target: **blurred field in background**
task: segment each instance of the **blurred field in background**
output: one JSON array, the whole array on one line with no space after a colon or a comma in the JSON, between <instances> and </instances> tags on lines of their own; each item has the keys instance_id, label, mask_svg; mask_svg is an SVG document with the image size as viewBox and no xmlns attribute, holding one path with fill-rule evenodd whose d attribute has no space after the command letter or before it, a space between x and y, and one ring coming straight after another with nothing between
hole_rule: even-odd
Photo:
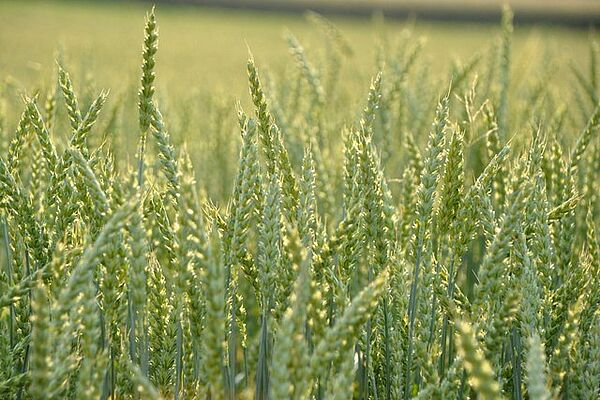
<instances>
[{"instance_id":1,"label":"blurred field in background","mask_svg":"<svg viewBox=\"0 0 600 400\"><path fill-rule=\"evenodd\" d=\"M378 10L393 18L405 18L409 16L416 16L422 19L447 21L452 19L454 22L463 21L493 22L498 20L503 5L509 5L515 12L515 23L552 23L562 25L584 27L600 24L600 2L593 0L439 0L158 0L159 4L163 2L185 4L193 4L207 6L264 10L278 10L284 12L296 12L308 9L329 15L356 15L367 16L372 14L373 10Z\"/></svg>"},{"instance_id":2,"label":"blurred field in background","mask_svg":"<svg viewBox=\"0 0 600 400\"><path fill-rule=\"evenodd\" d=\"M57 50L62 47L67 61L77 71L92 74L97 85L117 91L138 79L139 72L141 31L144 13L150 6L146 3L83 3L72 2L2 1L0 5L0 47L4 55L0 60L0 71L3 77L11 76L21 88L31 90L50 79ZM246 42L259 62L268 60L268 68L280 72L290 60L283 34L287 28L303 42L310 57L318 57L322 49L319 38L320 32L301 16L240 10L221 10L159 4L161 35L157 72L161 77L159 85L174 95L192 90L208 91L216 89L237 97L246 97L245 61L248 55ZM426 38L424 56L430 61L433 72L446 71L454 58L463 59L488 49L499 29L498 24L462 24L416 21L413 36ZM565 73L563 69L570 61L580 64L587 53L587 30L526 26L515 30L515 64L526 63L541 52L559 55L557 74ZM351 44L355 54L342 71L343 79L356 80L364 89L375 69L375 52L378 30L374 22L367 18L331 18ZM390 20L385 22L385 30L392 39L413 22Z\"/></svg>"}]
</instances>

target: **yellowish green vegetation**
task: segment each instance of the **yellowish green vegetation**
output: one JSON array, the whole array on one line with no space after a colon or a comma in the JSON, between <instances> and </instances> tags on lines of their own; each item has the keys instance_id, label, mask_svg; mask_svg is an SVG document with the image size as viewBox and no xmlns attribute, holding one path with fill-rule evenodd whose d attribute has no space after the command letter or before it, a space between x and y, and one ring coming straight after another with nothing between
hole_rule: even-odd
<instances>
[{"instance_id":1,"label":"yellowish green vegetation","mask_svg":"<svg viewBox=\"0 0 600 400\"><path fill-rule=\"evenodd\" d=\"M600 50L593 34L546 28L514 30L508 8L498 27L436 25L339 20L334 23L315 14L299 18L166 7L147 13L144 30L140 4L0 3L0 45L3 50L0 106L0 397L10 399L507 399L597 399L600 391L600 141Z\"/></svg>"},{"instance_id":2,"label":"yellowish green vegetation","mask_svg":"<svg viewBox=\"0 0 600 400\"><path fill-rule=\"evenodd\" d=\"M139 28L146 5L142 3L23 1L0 2L0 47L4 55L0 60L0 69L4 78L13 77L25 88L32 90L38 85L44 86L50 78L57 50L62 48L75 76L84 79L87 72L91 73L98 86L117 90L137 80L141 34ZM267 68L279 71L290 62L284 36L286 28L300 39L311 57L323 56L323 34L304 18L288 15L164 5L161 9L161 51L158 57L157 73L161 76L160 88L169 88L174 96L192 90L218 90L234 98L246 98L244 67L249 45L257 60L264 61ZM422 37L426 42L423 55L435 73L447 71L453 59L465 59L477 52L484 52L491 44L498 32L498 26L479 24L449 24L417 22L412 29L415 38ZM563 65L569 60L583 64L587 51L587 32L557 28L526 27L516 29L514 40L516 66L540 61L540 56L547 51L561 56L553 61ZM357 76L361 85L367 85L375 69L375 53L379 32L376 24L367 19L342 18L333 20L350 44L355 54L342 70L344 77L354 81ZM391 39L397 38L403 30L412 26L410 22L387 21L384 27Z\"/></svg>"}]
</instances>

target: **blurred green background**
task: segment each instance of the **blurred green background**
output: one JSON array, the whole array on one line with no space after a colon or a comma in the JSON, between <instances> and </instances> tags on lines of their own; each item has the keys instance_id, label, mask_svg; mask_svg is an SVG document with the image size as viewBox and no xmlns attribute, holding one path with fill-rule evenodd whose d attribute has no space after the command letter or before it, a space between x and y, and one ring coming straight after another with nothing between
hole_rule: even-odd
<instances>
[{"instance_id":1,"label":"blurred green background","mask_svg":"<svg viewBox=\"0 0 600 400\"><path fill-rule=\"evenodd\" d=\"M97 86L117 90L138 79L145 12L152 6L148 3L112 2L1 1L0 6L0 73L3 78L11 77L16 85L30 92L50 79L58 48L62 50L70 68L94 77ZM160 26L160 38L157 70L159 87L174 95L195 90L206 91L218 90L236 97L245 97L245 63L250 47L259 64L280 72L290 60L283 34L286 29L295 34L306 48L309 57L316 58L321 50L322 33L300 15L241 10L224 10L161 3L158 7L157 14ZM454 58L465 59L477 52L483 52L490 46L499 29L499 24L463 23L386 20L385 29L392 39L408 26L413 27L415 37L424 37L426 44L423 52L434 72L446 71ZM587 53L588 30L527 25L515 28L515 64L526 64L542 51L559 55L557 74L570 62L580 64ZM343 77L358 81L364 87L375 70L375 51L379 28L370 18L331 17L352 47L355 54L342 70Z\"/></svg>"}]
</instances>

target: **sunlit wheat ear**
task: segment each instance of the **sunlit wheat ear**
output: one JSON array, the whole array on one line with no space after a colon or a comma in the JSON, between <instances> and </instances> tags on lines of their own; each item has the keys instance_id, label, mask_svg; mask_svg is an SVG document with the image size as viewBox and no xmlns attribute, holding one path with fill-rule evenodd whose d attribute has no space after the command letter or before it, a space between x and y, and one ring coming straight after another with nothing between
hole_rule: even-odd
<instances>
[{"instance_id":1,"label":"sunlit wheat ear","mask_svg":"<svg viewBox=\"0 0 600 400\"><path fill-rule=\"evenodd\" d=\"M354 332L367 320L376 306L379 297L385 289L388 276L387 271L382 271L378 277L372 281L370 285L363 289L351 303L334 326L330 327L316 347L311 358L310 366L312 375L314 379L321 377L326 371L330 363L338 360L343 353L339 353L339 349L350 349L353 344L350 339L354 336Z\"/></svg>"},{"instance_id":2,"label":"sunlit wheat ear","mask_svg":"<svg viewBox=\"0 0 600 400\"><path fill-rule=\"evenodd\" d=\"M600 380L598 372L600 371L600 364L599 360L600 352L600 317L597 313L593 318L588 335L582 350L585 365L585 369L582 375L582 385L583 387L580 393L585 397L590 396L592 397L598 394L600 385Z\"/></svg>"},{"instance_id":3,"label":"sunlit wheat ear","mask_svg":"<svg viewBox=\"0 0 600 400\"><path fill-rule=\"evenodd\" d=\"M152 106L151 109L152 114L151 119L151 123L153 130L153 136L155 140L163 172L167 181L169 196L174 205L179 205L180 194L179 169L174 147L172 146L170 136L166 128L162 115L156 106Z\"/></svg>"},{"instance_id":4,"label":"sunlit wheat ear","mask_svg":"<svg viewBox=\"0 0 600 400\"><path fill-rule=\"evenodd\" d=\"M140 130L144 132L148 130L152 121L152 105L155 88L153 87L155 76L154 71L158 40L158 30L154 7L146 18L146 23L144 31L144 38L142 62L142 69L141 88L139 92L139 103L138 101Z\"/></svg>"},{"instance_id":5,"label":"sunlit wheat ear","mask_svg":"<svg viewBox=\"0 0 600 400\"><path fill-rule=\"evenodd\" d=\"M144 182L145 157L147 133L152 123L154 106L154 94L155 90L154 85L155 74L154 72L156 53L158 49L158 29L154 9L154 7L147 17L144 32L144 39L142 59L142 68L141 87L138 92L138 106L140 134L137 152L138 165L137 170L137 176L138 186L142 187Z\"/></svg>"},{"instance_id":6,"label":"sunlit wheat ear","mask_svg":"<svg viewBox=\"0 0 600 400\"><path fill-rule=\"evenodd\" d=\"M26 102L27 114L29 121L35 132L39 141L46 164L48 170L52 176L58 165L57 153L41 114L36 104L34 99L27 99Z\"/></svg>"},{"instance_id":7,"label":"sunlit wheat ear","mask_svg":"<svg viewBox=\"0 0 600 400\"><path fill-rule=\"evenodd\" d=\"M19 166L22 161L21 152L30 126L27 111L27 107L21 115L19 119L15 134L9 145L8 144L7 160L11 173L14 173L19 170Z\"/></svg>"},{"instance_id":8,"label":"sunlit wheat ear","mask_svg":"<svg viewBox=\"0 0 600 400\"><path fill-rule=\"evenodd\" d=\"M459 321L457 324L457 332L456 341L459 354L463 360L464 367L469 377L469 383L482 399L490 400L501 398L501 391L491 364L485 357L478 343L472 326L465 322Z\"/></svg>"},{"instance_id":9,"label":"sunlit wheat ear","mask_svg":"<svg viewBox=\"0 0 600 400\"><path fill-rule=\"evenodd\" d=\"M53 340L50 320L49 305L46 291L41 282L38 282L38 287L33 291L34 295L32 305L34 312L32 316L32 330L31 349L32 353L30 361L31 363L31 382L29 392L33 398L38 398L43 399L47 395L46 391L49 383L50 375L49 371L52 367L51 349Z\"/></svg>"},{"instance_id":10,"label":"sunlit wheat ear","mask_svg":"<svg viewBox=\"0 0 600 400\"><path fill-rule=\"evenodd\" d=\"M94 203L96 209L102 217L106 216L110 207L109 202L95 174L82 154L77 150L73 149L69 149L68 152L74 161L74 163L80 174L83 181L83 185L88 191Z\"/></svg>"},{"instance_id":11,"label":"sunlit wheat ear","mask_svg":"<svg viewBox=\"0 0 600 400\"><path fill-rule=\"evenodd\" d=\"M439 224L442 232L446 231L451 227L455 220L460 207L464 190L464 136L462 132L456 131L457 127L454 127L450 138L442 182L441 203L439 211Z\"/></svg>"},{"instance_id":12,"label":"sunlit wheat ear","mask_svg":"<svg viewBox=\"0 0 600 400\"><path fill-rule=\"evenodd\" d=\"M59 62L58 65L58 81L65 101L70 124L73 131L76 131L82 121L82 117L78 102L69 73L64 68Z\"/></svg>"},{"instance_id":13,"label":"sunlit wheat ear","mask_svg":"<svg viewBox=\"0 0 600 400\"><path fill-rule=\"evenodd\" d=\"M295 283L290 306L286 311L282 319L281 327L276 336L271 377L272 382L271 389L273 395L281 398L290 397L299 399L304 398L309 390L308 382L309 376L308 364L309 358L307 344L304 337L308 303L310 295L310 271L307 259L302 266Z\"/></svg>"},{"instance_id":14,"label":"sunlit wheat ear","mask_svg":"<svg viewBox=\"0 0 600 400\"><path fill-rule=\"evenodd\" d=\"M416 220L416 235L413 242L412 256L414 260L408 312L409 319L406 370L406 391L410 385L412 369L417 312L419 311L419 301L423 305L424 299L418 299L420 282L422 273L423 264L427 266L431 264L431 246L428 240L430 236L430 229L433 217L432 213L435 197L435 191L439 177L439 173L443 160L444 153L445 129L448 117L449 97L444 97L438 105L435 118L430 131L424 168L421 175L421 181L417 193L416 211L418 216Z\"/></svg>"},{"instance_id":15,"label":"sunlit wheat ear","mask_svg":"<svg viewBox=\"0 0 600 400\"><path fill-rule=\"evenodd\" d=\"M85 115L81 120L77 128L72 134L71 141L72 146L79 150L88 158L89 151L87 141L88 134L96 122L103 107L108 97L109 91L102 91L93 101Z\"/></svg>"},{"instance_id":16,"label":"sunlit wheat ear","mask_svg":"<svg viewBox=\"0 0 600 400\"><path fill-rule=\"evenodd\" d=\"M203 353L203 370L206 375L206 379L208 383L211 395L216 399L222 399L224 396L222 366L225 338L224 326L225 310L225 287L224 274L219 243L220 239L216 230L213 230L211 237L211 247L212 251L209 257L208 263L204 278L204 283L206 303L206 323L204 336Z\"/></svg>"},{"instance_id":17,"label":"sunlit wheat ear","mask_svg":"<svg viewBox=\"0 0 600 400\"><path fill-rule=\"evenodd\" d=\"M527 383L529 396L533 399L546 400L551 398L550 392L548 388L548 383L546 375L546 368L547 370L545 351L540 339L539 335L535 334L528 338L528 344L529 350L527 356L526 370L527 372Z\"/></svg>"}]
</instances>

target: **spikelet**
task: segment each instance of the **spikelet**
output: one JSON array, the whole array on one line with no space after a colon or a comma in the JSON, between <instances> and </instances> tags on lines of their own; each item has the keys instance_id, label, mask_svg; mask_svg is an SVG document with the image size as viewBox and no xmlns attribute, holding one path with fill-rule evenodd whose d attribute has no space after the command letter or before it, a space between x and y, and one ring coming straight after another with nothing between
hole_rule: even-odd
<instances>
[{"instance_id":1,"label":"spikelet","mask_svg":"<svg viewBox=\"0 0 600 400\"><path fill-rule=\"evenodd\" d=\"M521 317L522 331L525 337L530 337L541 328L539 311L543 300L543 293L540 287L538 274L536 274L535 265L529 253L527 242L524 232L519 229L513 243L513 250L516 261L519 265L520 272L522 305L521 308Z\"/></svg>"},{"instance_id":2,"label":"spikelet","mask_svg":"<svg viewBox=\"0 0 600 400\"><path fill-rule=\"evenodd\" d=\"M36 217L31 199L23 192L21 187L17 183L14 176L8 169L6 162L0 156L0 192L4 201L0 201L0 205L9 211L19 227L20 232L22 232L26 244L30 250L35 262L41 266L46 264L48 257L48 239L47 234L44 228Z\"/></svg>"},{"instance_id":3,"label":"spikelet","mask_svg":"<svg viewBox=\"0 0 600 400\"><path fill-rule=\"evenodd\" d=\"M166 395L171 393L173 386L175 351L175 344L173 339L176 335L172 316L173 312L173 300L167 296L167 285L162 266L158 262L155 257L150 257L149 264L148 307L148 335L149 349L153 349L148 361L148 375L155 384L159 387L161 394Z\"/></svg>"},{"instance_id":4,"label":"spikelet","mask_svg":"<svg viewBox=\"0 0 600 400\"><path fill-rule=\"evenodd\" d=\"M309 11L304 14L308 20L321 30L327 37L326 47L327 55L327 64L326 81L324 89L327 101L332 101L338 93L337 90L340 78L340 70L342 66L342 56L351 57L353 52L348 41L332 22L328 20L324 17L314 12Z\"/></svg>"},{"instance_id":5,"label":"spikelet","mask_svg":"<svg viewBox=\"0 0 600 400\"><path fill-rule=\"evenodd\" d=\"M94 100L90 106L88 111L81 121L79 125L72 135L70 142L72 146L82 152L87 159L89 151L87 143L87 135L97 120L100 112L104 105L108 97L108 91L102 91Z\"/></svg>"},{"instance_id":6,"label":"spikelet","mask_svg":"<svg viewBox=\"0 0 600 400\"><path fill-rule=\"evenodd\" d=\"M167 181L168 191L170 198L174 205L178 205L180 200L180 193L179 170L174 148L171 144L170 136L166 128L161 114L157 106L151 106L151 124L153 128L153 135L156 143L163 172Z\"/></svg>"},{"instance_id":7,"label":"spikelet","mask_svg":"<svg viewBox=\"0 0 600 400\"><path fill-rule=\"evenodd\" d=\"M48 303L44 288L38 282L38 286L33 292L32 309L33 307L32 324L31 353L30 364L31 380L29 392L32 397L40 400L49 398L47 391L50 376L49 372L53 367L51 358L52 334L50 327L50 316Z\"/></svg>"},{"instance_id":8,"label":"spikelet","mask_svg":"<svg viewBox=\"0 0 600 400\"><path fill-rule=\"evenodd\" d=\"M473 389L477 392L480 398L486 400L501 399L501 391L498 383L495 378L495 374L489 361L485 358L475 335L473 327L465 321L460 321L456 323L457 330L456 341L459 356L461 357L469 378L469 383Z\"/></svg>"},{"instance_id":9,"label":"spikelet","mask_svg":"<svg viewBox=\"0 0 600 400\"><path fill-rule=\"evenodd\" d=\"M147 261L146 255L147 249L147 234L143 219L142 211L140 205L132 215L131 224L128 225L129 236L130 264L130 295L134 315L143 315L146 303L147 293L146 285L147 277L147 273L146 269Z\"/></svg>"},{"instance_id":10,"label":"spikelet","mask_svg":"<svg viewBox=\"0 0 600 400\"><path fill-rule=\"evenodd\" d=\"M435 191L439 177L439 170L442 164L444 134L448 113L448 97L444 97L438 105L436 116L431 128L427 150L427 154L419 188L417 194L418 198L417 205L416 236L413 240L414 246L413 250L414 264L410 293L408 313L409 326L408 337L406 369L405 398L412 384L412 378L413 348L415 339L416 315L418 311L425 310L425 315L429 314L427 310L419 305L418 295L420 291L419 285L420 271L424 265L425 273L429 274L429 269L431 261L430 227L432 222L432 215ZM422 279L429 279L427 275Z\"/></svg>"},{"instance_id":11,"label":"spikelet","mask_svg":"<svg viewBox=\"0 0 600 400\"><path fill-rule=\"evenodd\" d=\"M77 398L90 400L98 398L101 394L103 383L103 372L108 362L107 351L100 346L100 341L102 329L98 305L95 298L96 294L96 290L93 282L89 281L80 290L81 298L79 299L81 310L81 326L82 334L80 342L81 346L82 363L79 370L78 383L76 394Z\"/></svg>"},{"instance_id":12,"label":"spikelet","mask_svg":"<svg viewBox=\"0 0 600 400\"><path fill-rule=\"evenodd\" d=\"M495 365L499 364L498 360L500 356L503 343L512 328L512 324L518 313L521 299L518 291L513 289L507 293L502 305L495 307L500 308L493 313L494 317L492 321L488 321L487 332L485 340L486 358Z\"/></svg>"},{"instance_id":13,"label":"spikelet","mask_svg":"<svg viewBox=\"0 0 600 400\"><path fill-rule=\"evenodd\" d=\"M223 266L220 258L219 239L216 232L213 232L211 236L211 246L212 252L209 256L209 259L204 278L204 283L206 303L206 321L203 344L203 370L206 375L206 379L210 388L211 398L218 399L224 398L224 394L222 370L225 334L224 330L225 304L225 286Z\"/></svg>"},{"instance_id":14,"label":"spikelet","mask_svg":"<svg viewBox=\"0 0 600 400\"><path fill-rule=\"evenodd\" d=\"M572 350L576 343L576 337L578 333L579 319L581 312L581 301L579 300L569 308L567 318L557 344L550 357L550 368L552 375L554 389L564 392L568 388L567 380L571 378L569 375L572 356Z\"/></svg>"},{"instance_id":15,"label":"spikelet","mask_svg":"<svg viewBox=\"0 0 600 400\"><path fill-rule=\"evenodd\" d=\"M463 168L464 158L463 154L464 136L462 132L458 131L454 128L451 135L448 147L448 153L446 157L446 162L442 179L442 191L440 195L441 201L438 219L438 223L442 234L452 226L457 216L461 201L461 197L463 193L464 172Z\"/></svg>"},{"instance_id":16,"label":"spikelet","mask_svg":"<svg viewBox=\"0 0 600 400\"><path fill-rule=\"evenodd\" d=\"M82 117L77 97L75 93L71 79L69 74L60 63L57 63L58 67L58 82L65 101L70 124L73 132L77 131L82 121Z\"/></svg>"},{"instance_id":17,"label":"spikelet","mask_svg":"<svg viewBox=\"0 0 600 400\"><path fill-rule=\"evenodd\" d=\"M531 221L532 237L530 245L532 252L535 256L536 262L536 271L542 288L545 292L551 288L551 282L554 257L554 251L548 218L548 201L547 194L545 190L546 186L541 167L542 154L538 153L534 161L539 165L533 172L535 179L534 190L531 197L529 215L531 215Z\"/></svg>"},{"instance_id":18,"label":"spikelet","mask_svg":"<svg viewBox=\"0 0 600 400\"><path fill-rule=\"evenodd\" d=\"M21 152L30 127L27 107L20 117L14 137L10 142L8 148L7 161L9 170L12 174L16 174L19 170L19 167L22 160L21 157Z\"/></svg>"},{"instance_id":19,"label":"spikelet","mask_svg":"<svg viewBox=\"0 0 600 400\"><path fill-rule=\"evenodd\" d=\"M276 169L277 151L274 134L272 130L272 118L269 112L265 95L262 88L256 65L251 55L247 64L247 70L249 81L251 97L254 105L257 118L257 123L259 130L259 136L265 155L268 175L272 175Z\"/></svg>"},{"instance_id":20,"label":"spikelet","mask_svg":"<svg viewBox=\"0 0 600 400\"><path fill-rule=\"evenodd\" d=\"M149 380L139 368L127 361L128 368L131 373L133 382L136 385L135 390L139 396L140 400L162 400L162 396L160 394L158 390Z\"/></svg>"},{"instance_id":21,"label":"spikelet","mask_svg":"<svg viewBox=\"0 0 600 400\"><path fill-rule=\"evenodd\" d=\"M589 275L595 277L588 284L588 295L585 301L580 320L580 330L585 339L589 332L594 322L595 314L597 309L600 304L600 277L599 270L600 272L599 244L597 240L596 232L592 218L591 208L588 208L588 212L586 216L586 240L585 247L589 256Z\"/></svg>"},{"instance_id":22,"label":"spikelet","mask_svg":"<svg viewBox=\"0 0 600 400\"><path fill-rule=\"evenodd\" d=\"M583 352L585 360L582 373L580 377L583 386L581 392L582 398L591 399L597 397L600 393L600 317L597 312L593 317L587 341L583 347Z\"/></svg>"},{"instance_id":23,"label":"spikelet","mask_svg":"<svg viewBox=\"0 0 600 400\"><path fill-rule=\"evenodd\" d=\"M436 118L431 128L424 168L422 173L420 186L417 194L419 198L417 206L419 232L416 240L423 241L426 232L431 222L431 214L433 209L434 191L439 177L439 173L443 160L444 133L448 114L448 105L449 99L446 97L441 100L436 111Z\"/></svg>"},{"instance_id":24,"label":"spikelet","mask_svg":"<svg viewBox=\"0 0 600 400\"><path fill-rule=\"evenodd\" d=\"M154 9L147 15L144 33L145 31L142 59L142 68L141 87L138 93L138 105L140 134L137 152L138 165L137 172L137 178L138 186L142 187L144 182L145 153L147 133L152 123L154 110L154 102L153 98L155 90L153 85L155 77L154 71L158 40L158 29Z\"/></svg>"},{"instance_id":25,"label":"spikelet","mask_svg":"<svg viewBox=\"0 0 600 400\"><path fill-rule=\"evenodd\" d=\"M139 113L139 124L142 134L148 130L153 120L153 98L155 89L153 85L155 77L154 71L155 63L155 56L157 51L158 35L158 30L154 7L146 18L146 22L144 30L144 40L142 60L142 67L141 88L138 94L139 99L138 103Z\"/></svg>"},{"instance_id":26,"label":"spikelet","mask_svg":"<svg viewBox=\"0 0 600 400\"><path fill-rule=\"evenodd\" d=\"M286 311L282 319L281 324L276 336L273 354L271 381L271 393L274 398L304 399L309 391L308 380L309 376L308 365L308 348L305 338L304 330L310 293L310 270L306 259L302 266L295 284L290 306Z\"/></svg>"},{"instance_id":27,"label":"spikelet","mask_svg":"<svg viewBox=\"0 0 600 400\"><path fill-rule=\"evenodd\" d=\"M254 121L250 119L243 123L242 132L242 146L240 152L240 158L237 176L234 185L230 209L230 217L226 234L227 245L226 254L227 254L226 265L231 265L237 263L243 256L245 239L252 215L252 208L256 200L253 196L256 184L254 175L257 161L256 156L256 127Z\"/></svg>"},{"instance_id":28,"label":"spikelet","mask_svg":"<svg viewBox=\"0 0 600 400\"><path fill-rule=\"evenodd\" d=\"M332 362L336 362L340 355L345 354L340 350L352 348L353 341L359 328L369 319L377 304L377 300L385 289L388 272L384 270L366 287L354 298L348 307L332 327L327 330L324 336L316 346L312 355L310 363L312 375L315 379L324 375Z\"/></svg>"},{"instance_id":29,"label":"spikelet","mask_svg":"<svg viewBox=\"0 0 600 400\"><path fill-rule=\"evenodd\" d=\"M33 99L26 99L26 106L28 119L30 124L36 133L38 139L41 146L41 150L45 160L47 169L50 175L53 176L58 164L58 160L56 150L51 140L50 135L46 127L42 116L38 108Z\"/></svg>"},{"instance_id":30,"label":"spikelet","mask_svg":"<svg viewBox=\"0 0 600 400\"><path fill-rule=\"evenodd\" d=\"M353 399L355 389L354 378L357 368L354 349L346 350L346 354L343 354L343 359L341 360L339 368L332 378L330 378L329 382L327 398L334 400L349 400Z\"/></svg>"},{"instance_id":31,"label":"spikelet","mask_svg":"<svg viewBox=\"0 0 600 400\"><path fill-rule=\"evenodd\" d=\"M348 40L338 28L329 20L322 15L312 11L307 11L306 16L309 21L322 28L322 30L326 32L327 35L331 37L339 48L341 52L350 57L353 53L351 46Z\"/></svg>"},{"instance_id":32,"label":"spikelet","mask_svg":"<svg viewBox=\"0 0 600 400\"><path fill-rule=\"evenodd\" d=\"M263 220L260 227L259 254L259 260L260 264L259 273L259 281L261 289L261 302L264 309L270 309L273 305L271 302L275 299L277 291L281 289L277 286L277 278L281 271L282 266L281 241L281 205L280 201L281 191L279 180L276 174L271 177L265 198L265 202L263 208Z\"/></svg>"},{"instance_id":33,"label":"spikelet","mask_svg":"<svg viewBox=\"0 0 600 400\"><path fill-rule=\"evenodd\" d=\"M382 74L378 73L375 78L371 82L366 105L363 110L359 124L362 135L366 137L371 136L376 115L381 100L382 80Z\"/></svg>"},{"instance_id":34,"label":"spikelet","mask_svg":"<svg viewBox=\"0 0 600 400\"><path fill-rule=\"evenodd\" d=\"M67 150L83 179L82 185L88 192L93 202L98 215L99 220L103 220L110 210L110 205L106 195L103 190L97 177L82 154L78 150L72 149Z\"/></svg>"},{"instance_id":35,"label":"spikelet","mask_svg":"<svg viewBox=\"0 0 600 400\"><path fill-rule=\"evenodd\" d=\"M300 182L299 201L298 215L297 217L299 233L304 248L313 250L317 243L317 236L319 233L319 217L317 213L316 184L315 178L316 172L312 152L312 148L310 147L304 149L304 154L302 166L302 174Z\"/></svg>"},{"instance_id":36,"label":"spikelet","mask_svg":"<svg viewBox=\"0 0 600 400\"><path fill-rule=\"evenodd\" d=\"M102 368L103 356L96 347L98 343L98 336L101 330L99 326L99 316L95 311L95 290L92 279L95 271L103 255L111 246L114 235L119 232L128 221L134 209L132 203L128 203L113 213L111 217L103 227L93 244L87 247L72 272L68 281L59 294L53 312L56 317L54 328L59 335L55 354L53 360L56 367L52 372L48 391L51 396L61 396L65 388L65 381L70 373L75 369L78 363L71 352L71 341L79 326L90 329L86 334L86 346L85 350L88 357L86 374L83 378L88 388L93 391L89 395L94 396L93 390L99 388L91 384L99 384L100 379L96 376ZM98 368L91 364L97 356ZM84 293L83 297L79 293Z\"/></svg>"},{"instance_id":37,"label":"spikelet","mask_svg":"<svg viewBox=\"0 0 600 400\"><path fill-rule=\"evenodd\" d=\"M76 302L77 295L79 291L90 279L95 268L98 264L103 254L112 244L113 236L122 229L132 214L134 201L125 205L113 213L98 235L92 246L87 248L81 258L77 266L73 271L67 285L60 293L58 304L58 315L65 315Z\"/></svg>"},{"instance_id":38,"label":"spikelet","mask_svg":"<svg viewBox=\"0 0 600 400\"><path fill-rule=\"evenodd\" d=\"M488 248L481 265L478 277L480 283L476 286L475 299L474 304L477 309L481 307L490 307L488 300L498 295L501 284L501 277L505 268L504 261L508 254L510 249L510 240L512 235L518 224L518 220L525 205L532 188L528 183L521 180L518 185L520 188L511 193L508 200L510 205L502 219L500 226Z\"/></svg>"},{"instance_id":39,"label":"spikelet","mask_svg":"<svg viewBox=\"0 0 600 400\"><path fill-rule=\"evenodd\" d=\"M528 350L526 366L527 378L527 385L529 398L533 400L548 400L551 398L546 376L546 360L544 347L538 334L534 332L533 336L528 337Z\"/></svg>"}]
</instances>

